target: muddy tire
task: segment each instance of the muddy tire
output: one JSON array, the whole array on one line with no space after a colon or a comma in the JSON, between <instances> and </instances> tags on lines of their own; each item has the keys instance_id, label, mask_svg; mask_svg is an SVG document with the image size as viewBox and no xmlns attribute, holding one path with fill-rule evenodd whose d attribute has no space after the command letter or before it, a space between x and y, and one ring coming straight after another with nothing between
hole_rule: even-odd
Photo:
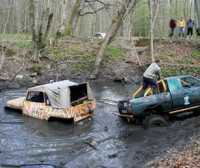
<instances>
[{"instance_id":1,"label":"muddy tire","mask_svg":"<svg viewBox=\"0 0 200 168\"><path fill-rule=\"evenodd\" d=\"M145 117L145 118L143 122L143 124L145 128L154 127L162 127L167 126L167 122L164 117L163 117L160 115L152 115Z\"/></svg>"},{"instance_id":2,"label":"muddy tire","mask_svg":"<svg viewBox=\"0 0 200 168\"><path fill-rule=\"evenodd\" d=\"M200 116L200 108L197 108L199 109L195 109L193 112L193 115L196 116Z\"/></svg>"}]
</instances>

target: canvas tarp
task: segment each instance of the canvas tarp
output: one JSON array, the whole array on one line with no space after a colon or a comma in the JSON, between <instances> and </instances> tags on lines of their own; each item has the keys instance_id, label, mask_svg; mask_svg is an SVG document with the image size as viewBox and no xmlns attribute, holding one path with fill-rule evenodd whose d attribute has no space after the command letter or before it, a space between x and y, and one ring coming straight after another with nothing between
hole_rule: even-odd
<instances>
[{"instance_id":1,"label":"canvas tarp","mask_svg":"<svg viewBox=\"0 0 200 168\"><path fill-rule=\"evenodd\" d=\"M63 80L65 81L56 82L48 84L38 86L31 88L28 89L28 91L42 92L47 94L45 95L47 95L52 107L59 108L66 108L71 106L70 97L70 86L77 86L80 84L73 82L72 82L68 80ZM93 99L92 91L91 90L88 84L87 83L87 87L88 97L89 99Z\"/></svg>"}]
</instances>

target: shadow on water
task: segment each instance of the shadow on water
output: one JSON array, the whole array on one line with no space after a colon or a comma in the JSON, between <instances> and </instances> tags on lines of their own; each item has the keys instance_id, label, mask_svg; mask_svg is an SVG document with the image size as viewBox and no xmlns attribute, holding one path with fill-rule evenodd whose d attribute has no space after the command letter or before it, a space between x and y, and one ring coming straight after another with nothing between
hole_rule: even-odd
<instances>
[{"instance_id":1,"label":"shadow on water","mask_svg":"<svg viewBox=\"0 0 200 168\"><path fill-rule=\"evenodd\" d=\"M52 165L56 165L64 167L79 167L83 168L90 167L92 168L97 167L144 167L147 162L156 157L166 153L167 149L190 141L191 136L197 133L200 129L199 127L195 129L191 118L183 123L186 125L183 130L181 121L170 125L169 127L146 130L143 127L130 124L121 121L117 116L113 115L113 112L117 112L116 104L111 104L101 101L97 101L97 109L92 119L85 120L75 124L69 122L51 121L44 121L24 116L19 113L4 109L4 103L9 99L24 95L25 90L10 90L0 94L0 122L7 122L7 124L0 124L0 165L26 165L30 167L33 164L31 168L41 168L41 164L46 164L51 168ZM92 87L97 100L113 100L115 102L125 98L133 91L134 85L125 85L110 83L92 83ZM22 122L19 124L14 124L14 122Z\"/></svg>"}]
</instances>

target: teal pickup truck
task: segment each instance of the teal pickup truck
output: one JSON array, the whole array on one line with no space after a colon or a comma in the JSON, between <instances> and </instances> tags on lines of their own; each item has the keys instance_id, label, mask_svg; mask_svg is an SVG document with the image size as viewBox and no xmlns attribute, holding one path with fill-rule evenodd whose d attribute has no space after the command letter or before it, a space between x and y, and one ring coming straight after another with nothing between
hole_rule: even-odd
<instances>
[{"instance_id":1,"label":"teal pickup truck","mask_svg":"<svg viewBox=\"0 0 200 168\"><path fill-rule=\"evenodd\" d=\"M144 90L142 86L134 93L131 99L127 100L120 101L118 104L119 116L126 118L129 120L139 120L143 122L146 126L155 125L166 125L167 121L171 115L173 115L185 112L197 112L200 108L200 79L192 76L179 76L169 77L158 81L158 91L154 91L151 87Z\"/></svg>"}]
</instances>

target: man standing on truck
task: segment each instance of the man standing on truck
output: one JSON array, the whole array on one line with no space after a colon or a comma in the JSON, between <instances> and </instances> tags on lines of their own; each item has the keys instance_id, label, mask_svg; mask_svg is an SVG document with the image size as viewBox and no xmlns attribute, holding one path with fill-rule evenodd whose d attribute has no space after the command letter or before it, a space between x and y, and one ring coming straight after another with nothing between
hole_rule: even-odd
<instances>
[{"instance_id":1,"label":"man standing on truck","mask_svg":"<svg viewBox=\"0 0 200 168\"><path fill-rule=\"evenodd\" d=\"M151 64L146 70L143 75L143 88L145 89L149 87L155 88L157 91L157 80L161 79L160 78L160 75L161 69L158 64L160 63L160 60L157 60Z\"/></svg>"}]
</instances>

